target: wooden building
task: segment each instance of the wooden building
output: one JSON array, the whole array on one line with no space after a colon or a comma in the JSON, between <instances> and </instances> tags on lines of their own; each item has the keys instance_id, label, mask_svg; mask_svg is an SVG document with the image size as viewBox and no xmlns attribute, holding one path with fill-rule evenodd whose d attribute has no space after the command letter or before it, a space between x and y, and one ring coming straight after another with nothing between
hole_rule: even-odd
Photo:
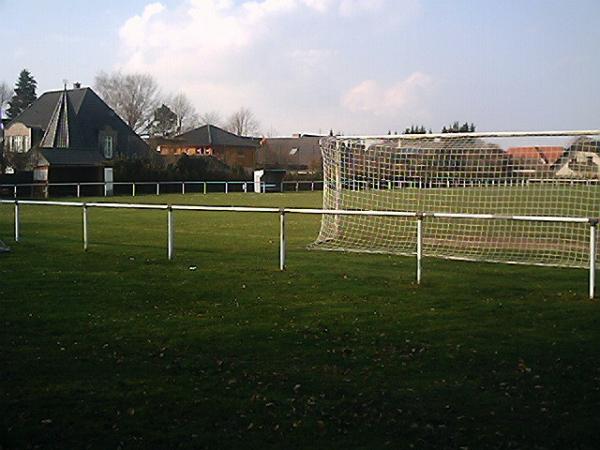
<instances>
[{"instance_id":1,"label":"wooden building","mask_svg":"<svg viewBox=\"0 0 600 450\"><path fill-rule=\"evenodd\" d=\"M162 156L169 157L185 155L203 157L208 156L213 157L224 163L232 169L242 169L246 175L251 175L256 165L256 151L259 144L259 139L239 136L212 125L203 126L179 135L173 138L154 138L149 141L151 146L155 148Z\"/></svg>"}]
</instances>

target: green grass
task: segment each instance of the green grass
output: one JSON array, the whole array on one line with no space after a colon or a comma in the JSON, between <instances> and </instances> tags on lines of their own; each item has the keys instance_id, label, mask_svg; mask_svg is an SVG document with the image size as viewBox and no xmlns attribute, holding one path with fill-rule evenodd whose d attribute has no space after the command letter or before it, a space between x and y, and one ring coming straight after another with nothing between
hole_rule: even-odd
<instances>
[{"instance_id":1,"label":"green grass","mask_svg":"<svg viewBox=\"0 0 600 450\"><path fill-rule=\"evenodd\" d=\"M12 244L12 207L3 204L0 208L0 236L13 247L13 253L0 255L0 445L3 449L40 448L412 448L597 448L600 437L600 303L587 300L586 270L538 268L425 259L423 286L414 285L414 258L305 251L319 231L319 217L289 216L288 272L277 272L278 226L277 215L176 212L176 261L166 261L166 212L159 211L90 210L90 252L81 251L81 210L66 208L21 206L22 243ZM140 197L139 202L279 206L320 206L319 193L255 195L247 194Z\"/></svg>"}]
</instances>

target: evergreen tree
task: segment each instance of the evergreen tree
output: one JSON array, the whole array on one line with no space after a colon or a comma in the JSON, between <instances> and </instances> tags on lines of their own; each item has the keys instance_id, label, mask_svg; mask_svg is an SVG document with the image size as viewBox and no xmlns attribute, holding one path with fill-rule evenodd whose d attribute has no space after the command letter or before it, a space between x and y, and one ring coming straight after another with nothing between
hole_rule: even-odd
<instances>
[{"instance_id":1,"label":"evergreen tree","mask_svg":"<svg viewBox=\"0 0 600 450\"><path fill-rule=\"evenodd\" d=\"M168 136L173 135L177 128L178 117L169 107L163 104L161 107L157 108L154 112L154 118L152 122L151 128L151 132L153 136Z\"/></svg>"},{"instance_id":2,"label":"evergreen tree","mask_svg":"<svg viewBox=\"0 0 600 450\"><path fill-rule=\"evenodd\" d=\"M30 106L37 98L36 91L37 83L31 74L27 69L23 69L20 74L15 86L14 95L9 102L9 108L7 112L8 119L13 119Z\"/></svg>"}]
</instances>

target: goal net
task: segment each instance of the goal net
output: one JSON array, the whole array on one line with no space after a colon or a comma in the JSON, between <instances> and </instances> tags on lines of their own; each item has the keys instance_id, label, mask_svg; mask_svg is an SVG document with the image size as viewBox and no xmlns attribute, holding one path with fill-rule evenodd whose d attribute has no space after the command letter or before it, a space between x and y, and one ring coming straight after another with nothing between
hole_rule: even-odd
<instances>
[{"instance_id":1,"label":"goal net","mask_svg":"<svg viewBox=\"0 0 600 450\"><path fill-rule=\"evenodd\" d=\"M424 255L442 258L569 267L588 267L590 227L584 223L548 222L543 218L600 218L600 132L551 132L546 133L470 133L431 135L409 135L370 137L332 137L321 140L324 174L323 208L333 210L406 211L420 213L459 213L466 217L442 218L424 216L422 242ZM314 249L414 255L416 246L416 219L409 217L378 217L359 215L323 215L319 237L310 247ZM540 219L529 221L514 220L514 216L532 216ZM494 215L492 220L475 215Z\"/></svg>"},{"instance_id":2,"label":"goal net","mask_svg":"<svg viewBox=\"0 0 600 450\"><path fill-rule=\"evenodd\" d=\"M0 239L0 253L6 252L10 251L9 247Z\"/></svg>"}]
</instances>

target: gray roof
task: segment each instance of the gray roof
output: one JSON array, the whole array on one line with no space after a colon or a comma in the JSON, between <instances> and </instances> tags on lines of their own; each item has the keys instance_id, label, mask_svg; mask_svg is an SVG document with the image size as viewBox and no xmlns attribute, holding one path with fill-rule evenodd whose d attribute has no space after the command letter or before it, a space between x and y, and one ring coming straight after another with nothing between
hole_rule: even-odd
<instances>
[{"instance_id":1,"label":"gray roof","mask_svg":"<svg viewBox=\"0 0 600 450\"><path fill-rule=\"evenodd\" d=\"M257 153L257 162L259 166L267 168L282 168L289 169L312 168L321 164L321 151L319 142L324 137L311 135L300 135L302 136L268 138L264 139L260 148Z\"/></svg>"},{"instance_id":2,"label":"gray roof","mask_svg":"<svg viewBox=\"0 0 600 450\"><path fill-rule=\"evenodd\" d=\"M189 145L201 147L217 146L238 147L252 147L257 148L259 145L259 139L247 137L243 137L229 132L213 125L206 125L176 136L176 139L180 140Z\"/></svg>"},{"instance_id":3,"label":"gray roof","mask_svg":"<svg viewBox=\"0 0 600 450\"><path fill-rule=\"evenodd\" d=\"M100 129L109 126L117 132L117 147L115 151L115 156L121 155L125 156L148 157L153 156L148 146L91 88L75 88L75 89L47 92L42 95L28 108L10 122L8 126L18 122L22 123L28 127L42 130L45 135L39 147L48 148L61 148L95 150L99 148L98 138Z\"/></svg>"},{"instance_id":4,"label":"gray roof","mask_svg":"<svg viewBox=\"0 0 600 450\"><path fill-rule=\"evenodd\" d=\"M37 165L42 165L46 163L53 166L101 166L107 162L99 151L89 150L74 150L72 149L66 150L62 148L53 148L51 149L40 149L34 152L32 158L36 160Z\"/></svg>"}]
</instances>

